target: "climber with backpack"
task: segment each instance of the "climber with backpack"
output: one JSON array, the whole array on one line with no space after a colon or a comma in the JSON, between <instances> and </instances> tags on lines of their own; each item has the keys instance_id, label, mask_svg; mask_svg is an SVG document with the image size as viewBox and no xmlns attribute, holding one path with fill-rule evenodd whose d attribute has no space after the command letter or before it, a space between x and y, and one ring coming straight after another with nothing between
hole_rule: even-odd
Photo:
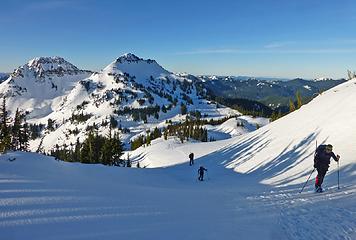
<instances>
[{"instance_id":1,"label":"climber with backpack","mask_svg":"<svg viewBox=\"0 0 356 240\"><path fill-rule=\"evenodd\" d=\"M204 172L208 170L202 166L200 166L200 168L198 170L199 177L198 178L199 181L203 181L204 176Z\"/></svg>"},{"instance_id":2,"label":"climber with backpack","mask_svg":"<svg viewBox=\"0 0 356 240\"><path fill-rule=\"evenodd\" d=\"M333 146L330 144L326 144L328 145L320 145L316 150L314 157L314 168L316 168L318 173L315 180L315 191L318 192L323 192L323 190L321 186L323 182L325 176L328 170L331 156L337 163L339 161L340 157L339 155L335 155L332 150L333 150Z\"/></svg>"},{"instance_id":3,"label":"climber with backpack","mask_svg":"<svg viewBox=\"0 0 356 240\"><path fill-rule=\"evenodd\" d=\"M191 152L189 155L190 162L189 163L190 166L194 165L194 154Z\"/></svg>"}]
</instances>

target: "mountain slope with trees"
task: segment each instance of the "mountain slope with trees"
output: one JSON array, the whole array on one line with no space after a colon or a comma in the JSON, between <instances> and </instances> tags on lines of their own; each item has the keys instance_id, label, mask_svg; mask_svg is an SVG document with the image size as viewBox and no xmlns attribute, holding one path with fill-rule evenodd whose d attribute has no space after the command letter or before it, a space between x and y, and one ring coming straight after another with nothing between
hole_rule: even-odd
<instances>
[{"instance_id":1,"label":"mountain slope with trees","mask_svg":"<svg viewBox=\"0 0 356 240\"><path fill-rule=\"evenodd\" d=\"M230 99L238 98L239 99L243 98L260 102L273 109L278 110L280 108L282 112L285 112L289 104L291 98L294 102L297 92L300 94L305 102L309 101L320 93L346 81L345 79L335 80L330 79L314 80L296 79L284 81L280 80L273 80L245 79L244 80L224 77L215 77L213 81L209 76L203 76L204 86L213 94L220 97Z\"/></svg>"}]
</instances>

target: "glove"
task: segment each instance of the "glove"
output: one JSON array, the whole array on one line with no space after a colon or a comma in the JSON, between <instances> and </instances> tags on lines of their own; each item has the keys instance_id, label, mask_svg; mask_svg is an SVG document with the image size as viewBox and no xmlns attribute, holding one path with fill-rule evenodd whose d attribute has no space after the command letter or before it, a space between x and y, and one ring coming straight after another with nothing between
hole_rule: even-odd
<instances>
[{"instance_id":1,"label":"glove","mask_svg":"<svg viewBox=\"0 0 356 240\"><path fill-rule=\"evenodd\" d=\"M315 167L313 168L317 168L317 165L316 164L312 165Z\"/></svg>"},{"instance_id":2,"label":"glove","mask_svg":"<svg viewBox=\"0 0 356 240\"><path fill-rule=\"evenodd\" d=\"M337 155L337 160L335 161L339 162L340 157L341 156Z\"/></svg>"}]
</instances>

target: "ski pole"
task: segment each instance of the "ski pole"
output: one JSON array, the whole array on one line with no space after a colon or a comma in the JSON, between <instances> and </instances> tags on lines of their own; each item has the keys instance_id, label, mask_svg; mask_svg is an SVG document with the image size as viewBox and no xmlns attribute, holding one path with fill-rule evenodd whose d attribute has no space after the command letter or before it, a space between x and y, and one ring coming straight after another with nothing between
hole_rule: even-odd
<instances>
[{"instance_id":1,"label":"ski pole","mask_svg":"<svg viewBox=\"0 0 356 240\"><path fill-rule=\"evenodd\" d=\"M303 193L302 192L307 184L311 176L315 170L315 168L313 168L313 169L309 176L307 180L302 188L299 193Z\"/></svg>"},{"instance_id":2,"label":"ski pole","mask_svg":"<svg viewBox=\"0 0 356 240\"><path fill-rule=\"evenodd\" d=\"M340 189L339 184L339 161L340 161L339 159L337 163L338 165L338 189Z\"/></svg>"}]
</instances>

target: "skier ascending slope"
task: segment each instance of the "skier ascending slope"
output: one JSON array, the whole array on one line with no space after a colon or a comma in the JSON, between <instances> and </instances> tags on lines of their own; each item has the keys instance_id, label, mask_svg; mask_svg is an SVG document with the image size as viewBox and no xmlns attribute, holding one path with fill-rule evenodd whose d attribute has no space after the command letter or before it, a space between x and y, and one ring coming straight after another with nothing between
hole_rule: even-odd
<instances>
[{"instance_id":1,"label":"skier ascending slope","mask_svg":"<svg viewBox=\"0 0 356 240\"><path fill-rule=\"evenodd\" d=\"M191 166L194 165L194 154L192 153L190 153L189 156L190 161L189 165Z\"/></svg>"},{"instance_id":2,"label":"skier ascending slope","mask_svg":"<svg viewBox=\"0 0 356 240\"><path fill-rule=\"evenodd\" d=\"M203 181L204 175L204 171L207 171L207 169L202 166L200 166L200 168L198 170L199 177L198 178L199 181Z\"/></svg>"},{"instance_id":3,"label":"skier ascending slope","mask_svg":"<svg viewBox=\"0 0 356 240\"><path fill-rule=\"evenodd\" d=\"M321 186L323 182L324 178L329 167L331 157L337 162L339 161L340 157L338 154L337 156L332 152L333 146L329 144L327 145L321 145L317 148L314 159L314 168L316 168L318 173L315 182L315 191L318 192L322 192L323 190Z\"/></svg>"}]
</instances>

